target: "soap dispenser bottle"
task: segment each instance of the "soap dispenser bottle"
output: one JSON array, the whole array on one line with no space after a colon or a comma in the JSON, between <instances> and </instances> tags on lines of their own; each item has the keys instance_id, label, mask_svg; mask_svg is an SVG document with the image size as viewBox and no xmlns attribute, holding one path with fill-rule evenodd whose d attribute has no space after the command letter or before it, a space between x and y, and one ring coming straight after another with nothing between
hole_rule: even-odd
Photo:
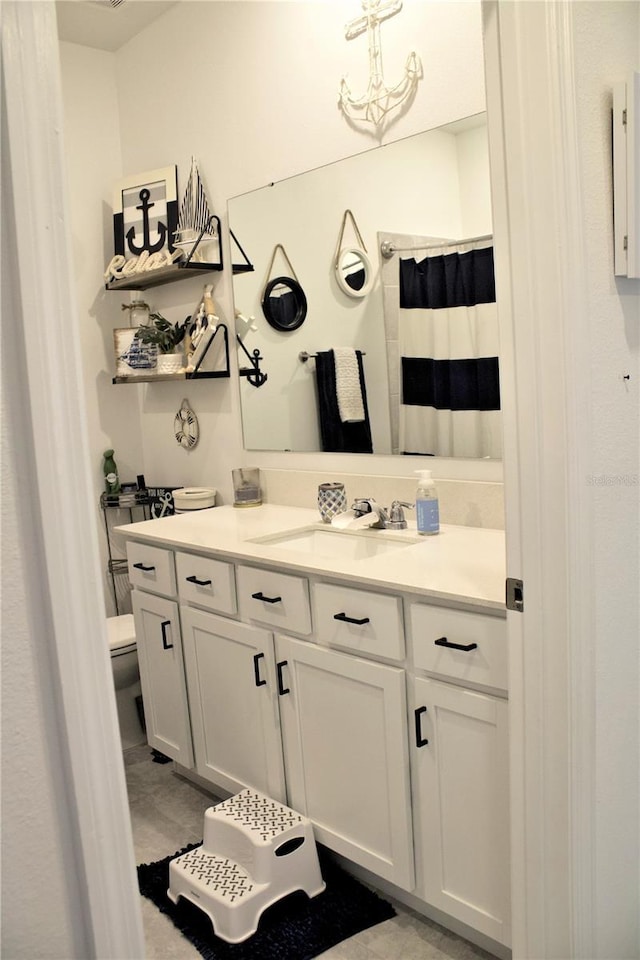
<instances>
[{"instance_id":1,"label":"soap dispenser bottle","mask_svg":"<svg viewBox=\"0 0 640 960\"><path fill-rule=\"evenodd\" d=\"M419 470L415 471L420 477L416 493L416 516L418 533L424 535L433 535L439 533L439 505L436 487L429 470Z\"/></svg>"}]
</instances>

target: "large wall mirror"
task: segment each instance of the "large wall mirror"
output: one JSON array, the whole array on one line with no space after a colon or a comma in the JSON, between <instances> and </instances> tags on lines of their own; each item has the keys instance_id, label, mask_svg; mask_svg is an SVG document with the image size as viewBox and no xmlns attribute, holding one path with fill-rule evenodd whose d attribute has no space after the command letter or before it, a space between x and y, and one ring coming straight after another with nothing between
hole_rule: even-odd
<instances>
[{"instance_id":1,"label":"large wall mirror","mask_svg":"<svg viewBox=\"0 0 640 960\"><path fill-rule=\"evenodd\" d=\"M229 224L255 266L254 272L234 275L235 310L254 322L237 326L247 352L259 351L268 380L258 388L240 378L244 448L255 451L340 451L494 458L501 457L496 323L486 316L496 308L489 295L481 296L479 305L469 304L466 292L451 310L435 311L432 304L402 303L400 274L410 264L419 283L431 288L436 256L448 264L452 254L467 254L493 277L491 205L486 117L482 113L345 159L231 199L228 204ZM336 358L355 349L365 393L370 449L354 428L355 446L327 447L322 395L327 353ZM264 317L261 305L274 248L281 243L293 263L308 306L305 323L289 331L275 330ZM459 396L454 379L472 363L481 399L444 401L453 408L454 428L427 422L440 400L420 395L424 361L437 369L435 392ZM368 267L365 296L350 296L339 270L348 271L350 262ZM460 247L437 246L439 241L489 237ZM471 341L480 359L467 357L468 347L456 342L461 335ZM396 250L391 257L382 256L381 243ZM429 278L422 277L425 256L429 261ZM239 366L246 366L246 354L239 348ZM361 264L353 253L363 249ZM416 381L408 389L406 375Z\"/></svg>"}]
</instances>

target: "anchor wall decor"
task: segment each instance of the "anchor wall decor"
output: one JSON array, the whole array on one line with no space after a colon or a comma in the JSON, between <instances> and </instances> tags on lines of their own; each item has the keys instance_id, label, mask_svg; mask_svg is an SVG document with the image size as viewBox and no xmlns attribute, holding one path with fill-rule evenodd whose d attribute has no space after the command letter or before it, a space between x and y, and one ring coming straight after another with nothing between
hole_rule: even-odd
<instances>
[{"instance_id":1,"label":"anchor wall decor","mask_svg":"<svg viewBox=\"0 0 640 960\"><path fill-rule=\"evenodd\" d=\"M345 28L345 36L348 41L367 31L369 59L369 81L366 93L359 97L354 97L345 76L341 81L338 101L343 112L351 119L379 125L390 111L397 108L412 95L422 74L422 67L420 59L414 51L409 54L406 61L404 75L400 81L391 87L384 83L380 37L380 23L402 11L402 0L362 0L363 15L348 23Z\"/></svg>"},{"instance_id":2,"label":"anchor wall decor","mask_svg":"<svg viewBox=\"0 0 640 960\"><path fill-rule=\"evenodd\" d=\"M177 226L178 214L177 189L177 170L175 165L129 177L117 184L114 199L114 253L127 261L138 258L143 259L159 258L163 254L162 260L170 259L174 249L172 239Z\"/></svg>"}]
</instances>

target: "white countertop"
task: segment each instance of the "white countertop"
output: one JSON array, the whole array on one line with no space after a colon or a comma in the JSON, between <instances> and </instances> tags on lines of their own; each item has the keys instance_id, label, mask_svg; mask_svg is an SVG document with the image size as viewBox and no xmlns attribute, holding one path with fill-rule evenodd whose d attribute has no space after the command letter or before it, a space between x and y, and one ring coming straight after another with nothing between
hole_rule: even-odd
<instances>
[{"instance_id":1,"label":"white countertop","mask_svg":"<svg viewBox=\"0 0 640 960\"><path fill-rule=\"evenodd\" d=\"M390 553L359 560L338 559L307 554L279 545L251 542L255 539L311 526L331 531L331 526L320 522L317 510L268 504L257 507L241 509L225 506L115 527L114 531L127 539L234 560L274 565L286 572L313 574L352 582L362 588L383 588L411 593L457 606L463 605L499 614L505 610L504 600L506 572L504 530L447 525L442 525L439 535L417 538L415 522L409 519L407 531L377 531L376 536L408 539L410 545Z\"/></svg>"}]
</instances>

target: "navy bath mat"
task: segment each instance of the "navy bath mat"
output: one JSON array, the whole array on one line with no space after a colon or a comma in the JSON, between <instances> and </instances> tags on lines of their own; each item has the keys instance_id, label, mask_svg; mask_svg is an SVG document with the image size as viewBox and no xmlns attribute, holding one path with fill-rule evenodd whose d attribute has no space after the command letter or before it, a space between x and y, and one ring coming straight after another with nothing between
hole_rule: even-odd
<instances>
[{"instance_id":1,"label":"navy bath mat","mask_svg":"<svg viewBox=\"0 0 640 960\"><path fill-rule=\"evenodd\" d=\"M393 906L341 869L320 847L318 851L326 890L311 900L302 892L291 894L263 912L257 932L241 944L230 944L214 936L210 919L196 907L183 899L175 906L169 899L166 892L169 885L169 862L175 857L192 849L199 844L193 844L157 862L137 866L140 892L156 905L207 960L310 960L341 941L396 915Z\"/></svg>"}]
</instances>

